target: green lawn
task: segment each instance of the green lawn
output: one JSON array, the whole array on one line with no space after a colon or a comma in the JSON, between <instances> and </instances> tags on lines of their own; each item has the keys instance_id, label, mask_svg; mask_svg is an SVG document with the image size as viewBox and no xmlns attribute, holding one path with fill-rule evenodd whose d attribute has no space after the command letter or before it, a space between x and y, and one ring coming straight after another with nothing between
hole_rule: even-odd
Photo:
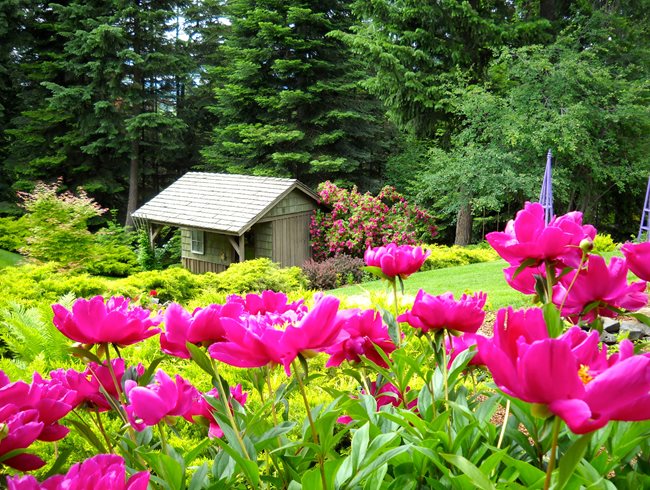
<instances>
[{"instance_id":1,"label":"green lawn","mask_svg":"<svg viewBox=\"0 0 650 490\"><path fill-rule=\"evenodd\" d=\"M18 263L22 258L20 255L13 253L0 249L0 268L14 265Z\"/></svg>"},{"instance_id":2,"label":"green lawn","mask_svg":"<svg viewBox=\"0 0 650 490\"><path fill-rule=\"evenodd\" d=\"M504 278L502 270L508 265L502 260L480 263L416 273L405 281L405 293L415 295L420 288L431 294L439 294L450 291L457 297L465 292L485 291L488 295L488 305L490 309L497 309L510 305L521 307L530 304L530 299L509 287ZM387 287L387 282L374 281L328 291L328 293L341 298L384 289Z\"/></svg>"}]
</instances>

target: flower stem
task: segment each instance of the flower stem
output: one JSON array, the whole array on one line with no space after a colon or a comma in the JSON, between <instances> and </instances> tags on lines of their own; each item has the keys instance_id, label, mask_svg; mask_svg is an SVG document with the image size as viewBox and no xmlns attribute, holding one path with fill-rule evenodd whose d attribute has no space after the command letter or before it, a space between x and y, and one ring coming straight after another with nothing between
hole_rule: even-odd
<instances>
[{"instance_id":1,"label":"flower stem","mask_svg":"<svg viewBox=\"0 0 650 490\"><path fill-rule=\"evenodd\" d=\"M224 410L241 448L247 459L251 459L241 435L229 405L227 396L223 387L222 381L215 363L212 359L212 367L216 383L216 387L224 408Z\"/></svg>"},{"instance_id":2,"label":"flower stem","mask_svg":"<svg viewBox=\"0 0 650 490\"><path fill-rule=\"evenodd\" d=\"M106 359L107 365L110 375L115 387L118 398L118 400L121 400L123 394L122 391L121 386L117 379L115 371L111 361L110 352L110 344L105 344Z\"/></svg>"},{"instance_id":3,"label":"flower stem","mask_svg":"<svg viewBox=\"0 0 650 490\"><path fill-rule=\"evenodd\" d=\"M275 404L275 394L272 387L271 378L271 368L266 366L266 380L269 393L269 398L271 405L271 409L274 426L277 426L277 416Z\"/></svg>"},{"instance_id":4,"label":"flower stem","mask_svg":"<svg viewBox=\"0 0 650 490\"><path fill-rule=\"evenodd\" d=\"M506 401L505 412L505 413L497 445L497 449L500 449L501 446L504 438L507 425L510 413L510 405L511 403L509 399Z\"/></svg>"},{"instance_id":5,"label":"flower stem","mask_svg":"<svg viewBox=\"0 0 650 490\"><path fill-rule=\"evenodd\" d=\"M166 436L164 430L164 425L162 421L157 424L159 430L161 443L161 448L163 453L167 455L167 443Z\"/></svg>"},{"instance_id":6,"label":"flower stem","mask_svg":"<svg viewBox=\"0 0 650 490\"><path fill-rule=\"evenodd\" d=\"M554 470L556 461L556 457L561 420L559 417L555 416L552 431L552 441L550 457L549 463L547 469L544 485L544 490L548 490L550 487L552 474Z\"/></svg>"},{"instance_id":7,"label":"flower stem","mask_svg":"<svg viewBox=\"0 0 650 490\"><path fill-rule=\"evenodd\" d=\"M319 447L319 440L318 435L311 412L304 384L300 375L298 368L298 364L294 359L292 362L292 368L297 380L307 413L307 415L312 434L312 438L315 445ZM324 469L324 463L322 454L318 453L318 458L322 487L323 490L327 490L327 482Z\"/></svg>"},{"instance_id":8,"label":"flower stem","mask_svg":"<svg viewBox=\"0 0 650 490\"><path fill-rule=\"evenodd\" d=\"M555 270L552 263L549 261L545 261L546 281L546 293L545 304L552 304L553 291L553 287L555 283Z\"/></svg>"},{"instance_id":9,"label":"flower stem","mask_svg":"<svg viewBox=\"0 0 650 490\"><path fill-rule=\"evenodd\" d=\"M397 318L399 315L398 299L397 290L397 281L395 277L392 282L393 294L395 321L398 327L397 330L397 338L396 347L399 349L401 346L401 332L399 328L399 324L397 322Z\"/></svg>"},{"instance_id":10,"label":"flower stem","mask_svg":"<svg viewBox=\"0 0 650 490\"><path fill-rule=\"evenodd\" d=\"M110 454L114 454L114 450L109 437L108 436L103 425L100 414L98 408L95 408L96 422L97 426L105 441Z\"/></svg>"},{"instance_id":11,"label":"flower stem","mask_svg":"<svg viewBox=\"0 0 650 490\"><path fill-rule=\"evenodd\" d=\"M445 335L449 335L447 331L443 329L442 334L442 340L440 346L442 358L442 364L441 368L443 377L444 395L445 407L448 412L449 416L447 418L447 427L449 439L449 444L451 449L452 434L451 423L451 416L452 412L449 405L449 398L448 375L449 375L447 362L447 356L445 340ZM450 337L450 346L452 341Z\"/></svg>"}]
</instances>

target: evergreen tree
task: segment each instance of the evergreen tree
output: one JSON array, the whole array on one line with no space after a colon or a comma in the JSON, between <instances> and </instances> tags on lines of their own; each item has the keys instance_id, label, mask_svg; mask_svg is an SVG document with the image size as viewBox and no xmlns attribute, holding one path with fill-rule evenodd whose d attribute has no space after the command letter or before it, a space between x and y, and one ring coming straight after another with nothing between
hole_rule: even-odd
<instances>
[{"instance_id":1,"label":"evergreen tree","mask_svg":"<svg viewBox=\"0 0 650 490\"><path fill-rule=\"evenodd\" d=\"M214 70L216 102L212 109L219 120L214 130L213 144L203 151L207 168L225 171L290 176L312 183L328 178L360 180L362 176L376 176L385 157L388 135L382 113L376 102L361 89L359 81L367 76L366 65L352 55L342 43L328 34L335 29L347 31L352 23L348 2L337 0L315 1L270 1L234 0L229 2L227 12L231 25L222 49L224 65Z\"/></svg>"},{"instance_id":2,"label":"evergreen tree","mask_svg":"<svg viewBox=\"0 0 650 490\"><path fill-rule=\"evenodd\" d=\"M105 204L123 208L124 191L128 188L127 216L135 209L144 177L156 187L159 175L185 161L183 135L187 128L177 114L180 85L185 82L191 62L179 40L173 36L180 10L180 2L171 0L130 0L90 1L72 0L65 4L52 3L42 7L50 19L48 26L55 43L62 47L61 53L43 53L31 62L38 76L31 75L48 93L40 101L32 100L33 109L24 111L9 133L13 139L7 164L17 180L51 179L60 175L65 185L71 187L82 186Z\"/></svg>"}]
</instances>

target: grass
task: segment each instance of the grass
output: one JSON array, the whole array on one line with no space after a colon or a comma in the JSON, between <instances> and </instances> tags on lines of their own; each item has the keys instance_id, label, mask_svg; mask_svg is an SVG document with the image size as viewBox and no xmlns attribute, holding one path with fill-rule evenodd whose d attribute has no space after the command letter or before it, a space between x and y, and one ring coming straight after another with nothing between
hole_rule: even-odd
<instances>
[{"instance_id":1,"label":"grass","mask_svg":"<svg viewBox=\"0 0 650 490\"><path fill-rule=\"evenodd\" d=\"M0 269L6 267L15 265L23 259L20 255L13 253L0 249Z\"/></svg>"},{"instance_id":2,"label":"grass","mask_svg":"<svg viewBox=\"0 0 650 490\"><path fill-rule=\"evenodd\" d=\"M414 274L404 282L405 288L405 294L415 295L420 288L431 294L439 294L450 291L457 297L466 292L474 292L483 291L488 294L488 309L496 309L511 305L515 307L522 307L530 304L530 299L509 287L504 278L502 270L508 266L504 260L493 261L428 271ZM374 281L357 285L348 286L327 292L340 298L344 298L357 295L363 295L367 292L373 292L387 290L387 283L383 281Z\"/></svg>"}]
</instances>

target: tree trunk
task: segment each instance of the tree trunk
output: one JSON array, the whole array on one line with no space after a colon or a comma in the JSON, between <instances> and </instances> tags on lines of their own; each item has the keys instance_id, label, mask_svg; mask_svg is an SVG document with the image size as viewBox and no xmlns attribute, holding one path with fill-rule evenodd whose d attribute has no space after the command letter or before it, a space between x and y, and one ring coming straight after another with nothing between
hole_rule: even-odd
<instances>
[{"instance_id":1,"label":"tree trunk","mask_svg":"<svg viewBox=\"0 0 650 490\"><path fill-rule=\"evenodd\" d=\"M454 245L464 246L469 245L471 241L472 231L472 212L470 203L463 203L459 209L457 215L457 221L455 239Z\"/></svg>"},{"instance_id":2,"label":"tree trunk","mask_svg":"<svg viewBox=\"0 0 650 490\"><path fill-rule=\"evenodd\" d=\"M127 207L127 214L125 224L126 227L133 227L133 220L131 214L137 209L138 199L139 160L140 157L139 152L139 140L134 140L131 144L130 170L129 175L129 187Z\"/></svg>"}]
</instances>

